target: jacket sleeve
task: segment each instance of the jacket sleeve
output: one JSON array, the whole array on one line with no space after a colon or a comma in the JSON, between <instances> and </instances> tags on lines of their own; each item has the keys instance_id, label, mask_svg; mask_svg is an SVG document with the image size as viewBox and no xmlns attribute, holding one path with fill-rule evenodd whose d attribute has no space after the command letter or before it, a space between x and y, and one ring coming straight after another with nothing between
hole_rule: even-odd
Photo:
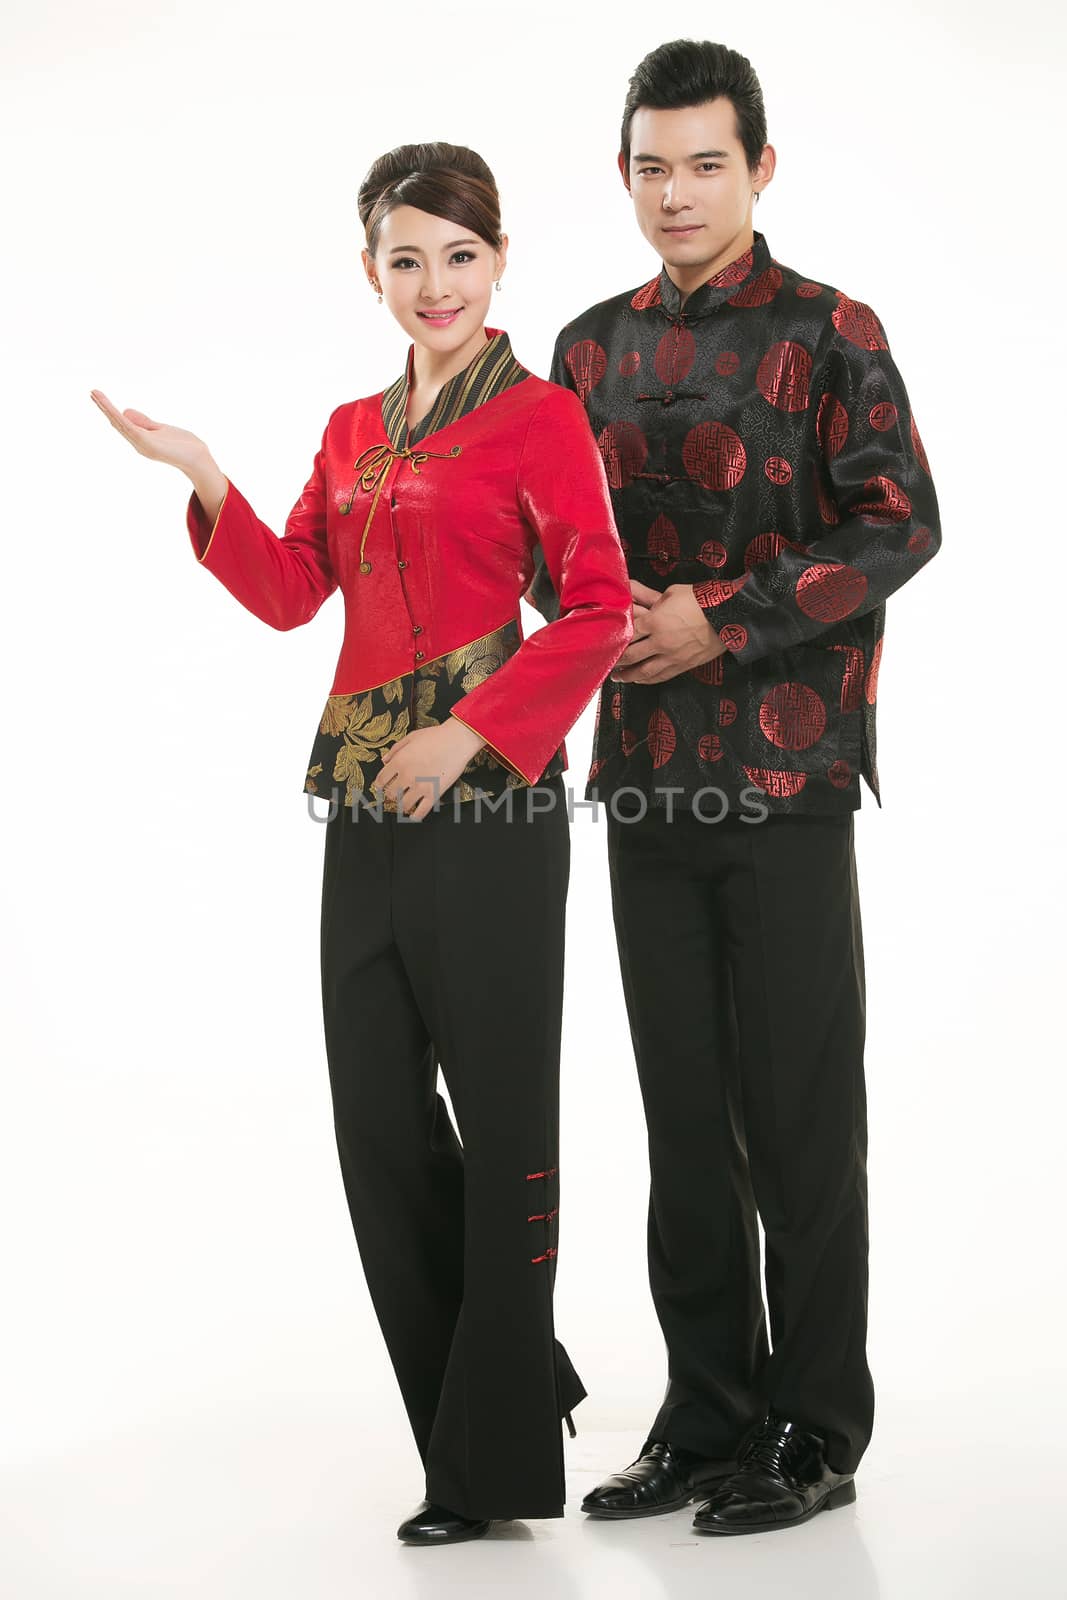
<instances>
[{"instance_id":1,"label":"jacket sleeve","mask_svg":"<svg viewBox=\"0 0 1067 1600\"><path fill-rule=\"evenodd\" d=\"M310 621L338 584L327 551L325 461L327 424L310 476L300 496L287 517L283 536L279 538L257 515L248 501L230 479L215 523L211 528L195 490L190 496L185 520L195 555L251 613L278 630L288 630Z\"/></svg>"},{"instance_id":2,"label":"jacket sleeve","mask_svg":"<svg viewBox=\"0 0 1067 1600\"><path fill-rule=\"evenodd\" d=\"M539 544L534 551L535 568L533 577L524 597L547 621L554 621L560 616L560 599L546 564L543 548ZM569 332L572 324L567 324L556 338L549 375L549 380L574 392L573 375L567 367L563 358Z\"/></svg>"},{"instance_id":3,"label":"jacket sleeve","mask_svg":"<svg viewBox=\"0 0 1067 1600\"><path fill-rule=\"evenodd\" d=\"M536 782L563 739L593 697L633 635L633 614L628 575L614 519L603 462L578 396L554 385L534 411L521 449L517 471L517 494L521 511L538 536L545 562L560 599L559 617L531 634L507 661L459 701L452 714L481 736L508 767L530 783Z\"/></svg>"},{"instance_id":4,"label":"jacket sleeve","mask_svg":"<svg viewBox=\"0 0 1067 1600\"><path fill-rule=\"evenodd\" d=\"M813 520L818 519L809 540L799 548L787 544L772 560L758 563L741 577L700 582L693 590L710 622L739 661L748 662L810 639L841 621L873 610L928 562L941 545L939 509L931 474L903 381L891 355L881 323L869 306L850 300L851 323L863 329L863 345L843 335L831 321L816 353L812 390L815 442Z\"/></svg>"}]
</instances>

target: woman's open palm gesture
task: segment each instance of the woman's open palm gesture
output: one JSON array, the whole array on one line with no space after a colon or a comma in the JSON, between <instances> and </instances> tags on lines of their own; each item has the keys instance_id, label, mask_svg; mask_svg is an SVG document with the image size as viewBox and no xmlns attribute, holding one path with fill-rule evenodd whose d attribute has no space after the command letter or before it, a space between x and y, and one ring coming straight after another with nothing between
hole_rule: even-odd
<instances>
[{"instance_id":1,"label":"woman's open palm gesture","mask_svg":"<svg viewBox=\"0 0 1067 1600\"><path fill-rule=\"evenodd\" d=\"M203 462L206 450L205 442L190 431L156 421L140 411L130 408L120 412L100 390L90 390L91 397L115 427L133 446L139 453L151 459L162 461L188 472Z\"/></svg>"}]
</instances>

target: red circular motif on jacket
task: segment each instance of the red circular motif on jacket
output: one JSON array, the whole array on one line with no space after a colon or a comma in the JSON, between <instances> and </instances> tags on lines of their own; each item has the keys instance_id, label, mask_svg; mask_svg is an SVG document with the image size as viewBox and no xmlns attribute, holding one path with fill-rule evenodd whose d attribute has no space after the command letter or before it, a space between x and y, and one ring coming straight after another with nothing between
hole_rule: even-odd
<instances>
[{"instance_id":1,"label":"red circular motif on jacket","mask_svg":"<svg viewBox=\"0 0 1067 1600\"><path fill-rule=\"evenodd\" d=\"M624 728L621 732L621 745L625 756L629 757L639 741L635 733L630 730Z\"/></svg>"},{"instance_id":2,"label":"red circular motif on jacket","mask_svg":"<svg viewBox=\"0 0 1067 1600\"><path fill-rule=\"evenodd\" d=\"M659 768L667 762L675 751L677 740L675 728L669 716L661 709L656 709L649 718L647 739L652 760L653 768Z\"/></svg>"},{"instance_id":3,"label":"red circular motif on jacket","mask_svg":"<svg viewBox=\"0 0 1067 1600\"><path fill-rule=\"evenodd\" d=\"M615 720L621 720L622 700L622 692L621 688L616 688L612 694L610 704L610 708L612 716Z\"/></svg>"},{"instance_id":4,"label":"red circular motif on jacket","mask_svg":"<svg viewBox=\"0 0 1067 1600\"><path fill-rule=\"evenodd\" d=\"M755 768L746 766L743 768L752 783L775 798L787 798L797 795L803 788L807 777L807 773Z\"/></svg>"},{"instance_id":5,"label":"red circular motif on jacket","mask_svg":"<svg viewBox=\"0 0 1067 1600\"><path fill-rule=\"evenodd\" d=\"M716 734L708 733L701 736L698 742L698 755L702 760L711 762L719 760L724 752L721 740Z\"/></svg>"},{"instance_id":6,"label":"red circular motif on jacket","mask_svg":"<svg viewBox=\"0 0 1067 1600\"><path fill-rule=\"evenodd\" d=\"M706 488L714 490L731 490L742 480L747 462L745 448L739 436L732 428L720 422L700 423L688 432L682 447L682 457L687 473Z\"/></svg>"},{"instance_id":7,"label":"red circular motif on jacket","mask_svg":"<svg viewBox=\"0 0 1067 1600\"><path fill-rule=\"evenodd\" d=\"M783 340L771 345L759 364L756 375L756 386L765 399L777 409L792 413L805 409L809 402L809 386L812 370L812 358L809 351L797 341Z\"/></svg>"},{"instance_id":8,"label":"red circular motif on jacket","mask_svg":"<svg viewBox=\"0 0 1067 1600\"><path fill-rule=\"evenodd\" d=\"M793 541L788 540L776 532L768 532L756 536L747 546L744 557L744 566L749 570L761 562L774 559L786 547L803 553L806 547Z\"/></svg>"},{"instance_id":9,"label":"red circular motif on jacket","mask_svg":"<svg viewBox=\"0 0 1067 1600\"><path fill-rule=\"evenodd\" d=\"M661 514L655 520L648 531L647 540L648 553L651 567L661 576L666 575L677 563L680 552L679 537L674 523L665 515Z\"/></svg>"},{"instance_id":10,"label":"red circular motif on jacket","mask_svg":"<svg viewBox=\"0 0 1067 1600\"><path fill-rule=\"evenodd\" d=\"M771 689L762 700L759 712L759 723L764 736L772 743L781 748L794 751L805 749L818 742L825 730L827 717L826 707L820 695L807 684L796 682L783 682Z\"/></svg>"},{"instance_id":11,"label":"red circular motif on jacket","mask_svg":"<svg viewBox=\"0 0 1067 1600\"><path fill-rule=\"evenodd\" d=\"M716 373L721 376L726 377L731 376L738 371L740 364L740 356L734 351L724 351L717 356L714 364Z\"/></svg>"},{"instance_id":12,"label":"red circular motif on jacket","mask_svg":"<svg viewBox=\"0 0 1067 1600\"><path fill-rule=\"evenodd\" d=\"M733 700L725 697L720 700L717 710L717 719L720 726L731 726L737 719L737 705Z\"/></svg>"},{"instance_id":13,"label":"red circular motif on jacket","mask_svg":"<svg viewBox=\"0 0 1067 1600\"><path fill-rule=\"evenodd\" d=\"M870 350L889 349L880 322L870 305L853 300L837 290L838 303L831 315L831 320L840 334L861 349Z\"/></svg>"},{"instance_id":14,"label":"red circular motif on jacket","mask_svg":"<svg viewBox=\"0 0 1067 1600\"><path fill-rule=\"evenodd\" d=\"M854 712L860 708L863 696L864 651L859 647L842 644L836 644L831 647L834 651L844 653L845 663L840 692L840 708L842 712Z\"/></svg>"},{"instance_id":15,"label":"red circular motif on jacket","mask_svg":"<svg viewBox=\"0 0 1067 1600\"><path fill-rule=\"evenodd\" d=\"M830 392L825 392L820 399L816 421L816 431L820 446L825 457L831 459L840 452L846 442L849 429L848 413L841 401Z\"/></svg>"},{"instance_id":16,"label":"red circular motif on jacket","mask_svg":"<svg viewBox=\"0 0 1067 1600\"><path fill-rule=\"evenodd\" d=\"M827 776L832 785L838 788L846 788L851 780L852 772L849 763L842 759L838 759L827 770Z\"/></svg>"},{"instance_id":17,"label":"red circular motif on jacket","mask_svg":"<svg viewBox=\"0 0 1067 1600\"><path fill-rule=\"evenodd\" d=\"M727 649L736 652L742 651L748 641L748 631L742 624L727 624L721 629L717 630L719 638Z\"/></svg>"},{"instance_id":18,"label":"red circular motif on jacket","mask_svg":"<svg viewBox=\"0 0 1067 1600\"><path fill-rule=\"evenodd\" d=\"M910 536L907 547L909 552L913 554L923 554L929 547L932 540L929 528L921 527Z\"/></svg>"},{"instance_id":19,"label":"red circular motif on jacket","mask_svg":"<svg viewBox=\"0 0 1067 1600\"><path fill-rule=\"evenodd\" d=\"M810 281L805 281L798 284L795 291L796 295L802 298L814 298L822 293L823 286L817 283Z\"/></svg>"},{"instance_id":20,"label":"red circular motif on jacket","mask_svg":"<svg viewBox=\"0 0 1067 1600\"><path fill-rule=\"evenodd\" d=\"M693 587L693 593L699 605L703 608L720 605L735 595L748 579L751 574L747 573L730 579L711 579L697 582Z\"/></svg>"},{"instance_id":21,"label":"red circular motif on jacket","mask_svg":"<svg viewBox=\"0 0 1067 1600\"><path fill-rule=\"evenodd\" d=\"M835 501L824 485L821 474L816 466L813 477L816 499L820 515L824 523L834 527L839 520L839 513Z\"/></svg>"},{"instance_id":22,"label":"red circular motif on jacket","mask_svg":"<svg viewBox=\"0 0 1067 1600\"><path fill-rule=\"evenodd\" d=\"M911 515L911 502L904 490L885 475L876 475L864 482L864 489L873 496L869 501L854 504L852 508L853 514L862 516L866 520L881 523L893 523L906 520Z\"/></svg>"},{"instance_id":23,"label":"red circular motif on jacket","mask_svg":"<svg viewBox=\"0 0 1067 1600\"><path fill-rule=\"evenodd\" d=\"M595 340L587 339L574 344L565 354L564 361L574 380L579 398L584 402L593 388L603 379L607 369L607 356L602 346Z\"/></svg>"},{"instance_id":24,"label":"red circular motif on jacket","mask_svg":"<svg viewBox=\"0 0 1067 1600\"><path fill-rule=\"evenodd\" d=\"M879 637L875 645L867 675L865 687L865 694L868 704L874 705L876 700L878 677L882 654L883 638Z\"/></svg>"},{"instance_id":25,"label":"red circular motif on jacket","mask_svg":"<svg viewBox=\"0 0 1067 1600\"><path fill-rule=\"evenodd\" d=\"M855 568L844 564L819 563L805 569L797 581L795 596L798 607L806 615L821 622L828 623L841 620L854 612L866 595L868 585L866 576Z\"/></svg>"},{"instance_id":26,"label":"red circular motif on jacket","mask_svg":"<svg viewBox=\"0 0 1067 1600\"><path fill-rule=\"evenodd\" d=\"M892 402L882 401L875 404L871 409L869 415L869 420L872 427L879 432L886 432L896 423L898 416L897 407Z\"/></svg>"},{"instance_id":27,"label":"red circular motif on jacket","mask_svg":"<svg viewBox=\"0 0 1067 1600\"><path fill-rule=\"evenodd\" d=\"M661 303L661 290L660 279L658 275L635 292L631 299L631 308L639 310L648 309Z\"/></svg>"},{"instance_id":28,"label":"red circular motif on jacket","mask_svg":"<svg viewBox=\"0 0 1067 1600\"><path fill-rule=\"evenodd\" d=\"M792 479L793 473L792 465L785 459L779 456L768 457L764 467L765 476L773 483L779 486L787 485Z\"/></svg>"},{"instance_id":29,"label":"red circular motif on jacket","mask_svg":"<svg viewBox=\"0 0 1067 1600\"><path fill-rule=\"evenodd\" d=\"M771 265L755 278L746 283L733 295L729 297L728 302L731 306L746 308L760 307L769 304L774 298L781 286L783 279L779 267Z\"/></svg>"},{"instance_id":30,"label":"red circular motif on jacket","mask_svg":"<svg viewBox=\"0 0 1067 1600\"><path fill-rule=\"evenodd\" d=\"M704 565L714 568L718 568L726 564L727 552L725 547L719 540L707 540L701 547L698 558Z\"/></svg>"},{"instance_id":31,"label":"red circular motif on jacket","mask_svg":"<svg viewBox=\"0 0 1067 1600\"><path fill-rule=\"evenodd\" d=\"M926 473L930 475L930 468L926 453L915 423L914 415L910 419L910 432L913 448L920 465Z\"/></svg>"},{"instance_id":32,"label":"red circular motif on jacket","mask_svg":"<svg viewBox=\"0 0 1067 1600\"><path fill-rule=\"evenodd\" d=\"M640 352L635 350L625 353L621 358L618 365L619 372L623 377L635 375L639 369L641 362Z\"/></svg>"},{"instance_id":33,"label":"red circular motif on jacket","mask_svg":"<svg viewBox=\"0 0 1067 1600\"><path fill-rule=\"evenodd\" d=\"M706 280L706 287L717 287L726 286L743 281L750 271L754 260L753 246L749 248L708 280Z\"/></svg>"},{"instance_id":34,"label":"red circular motif on jacket","mask_svg":"<svg viewBox=\"0 0 1067 1600\"><path fill-rule=\"evenodd\" d=\"M609 485L617 490L625 487L643 466L647 458L648 448L644 434L635 424L625 421L610 423L599 435L597 441L602 456Z\"/></svg>"},{"instance_id":35,"label":"red circular motif on jacket","mask_svg":"<svg viewBox=\"0 0 1067 1600\"><path fill-rule=\"evenodd\" d=\"M692 369L696 351L695 339L691 329L681 324L675 324L659 339L654 358L655 371L661 382L669 388L682 383Z\"/></svg>"},{"instance_id":36,"label":"red circular motif on jacket","mask_svg":"<svg viewBox=\"0 0 1067 1600\"><path fill-rule=\"evenodd\" d=\"M692 669L694 675L700 682L712 685L721 685L723 678L723 657L720 655L710 660L700 663Z\"/></svg>"}]
</instances>

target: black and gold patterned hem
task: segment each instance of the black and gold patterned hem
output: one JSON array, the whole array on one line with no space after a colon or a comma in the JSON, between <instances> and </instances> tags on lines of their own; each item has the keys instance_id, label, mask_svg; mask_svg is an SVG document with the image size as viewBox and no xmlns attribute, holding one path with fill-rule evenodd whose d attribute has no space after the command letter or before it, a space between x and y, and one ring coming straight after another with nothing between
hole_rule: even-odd
<instances>
[{"instance_id":1,"label":"black and gold patterned hem","mask_svg":"<svg viewBox=\"0 0 1067 1600\"><path fill-rule=\"evenodd\" d=\"M413 729L439 725L464 698L517 651L522 642L518 621L513 619L498 628L371 689L328 696L310 756L304 791L349 807L361 800L376 805L380 797L369 787L380 768L384 751ZM466 801L481 795L495 798L510 789L529 787L527 780L507 766L488 744L478 751L453 785L440 796ZM564 771L562 746L551 757L538 781L543 781ZM381 800L382 810L396 811L396 801Z\"/></svg>"}]
</instances>

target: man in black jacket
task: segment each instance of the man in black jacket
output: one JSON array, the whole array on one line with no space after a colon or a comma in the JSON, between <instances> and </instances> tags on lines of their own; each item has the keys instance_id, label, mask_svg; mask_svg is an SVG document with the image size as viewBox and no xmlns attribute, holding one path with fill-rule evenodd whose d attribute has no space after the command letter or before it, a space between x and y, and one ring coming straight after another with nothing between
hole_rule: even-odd
<instances>
[{"instance_id":1,"label":"man in black jacket","mask_svg":"<svg viewBox=\"0 0 1067 1600\"><path fill-rule=\"evenodd\" d=\"M641 229L664 263L653 280L589 308L560 331L550 376L581 396L603 453L635 599L636 635L601 691L586 798L608 800L608 858L622 979L648 1126L651 1178L648 1224L649 1280L668 1350L669 1386L637 1460L586 1496L582 1509L606 1518L653 1514L708 1496L693 1521L701 1533L741 1533L785 1526L855 1499L854 1474L871 1435L875 1396L866 1357L868 1231L864 965L853 830L862 776L880 806L874 714L888 596L927 563L941 544L938 505L926 455L881 322L870 306L776 261L752 220L754 203L775 173L760 87L748 60L719 44L682 40L659 46L636 68L625 104L619 165ZM529 596L547 617L559 600L541 563ZM769 1349L760 1272L757 1210L765 1232Z\"/></svg>"}]
</instances>

